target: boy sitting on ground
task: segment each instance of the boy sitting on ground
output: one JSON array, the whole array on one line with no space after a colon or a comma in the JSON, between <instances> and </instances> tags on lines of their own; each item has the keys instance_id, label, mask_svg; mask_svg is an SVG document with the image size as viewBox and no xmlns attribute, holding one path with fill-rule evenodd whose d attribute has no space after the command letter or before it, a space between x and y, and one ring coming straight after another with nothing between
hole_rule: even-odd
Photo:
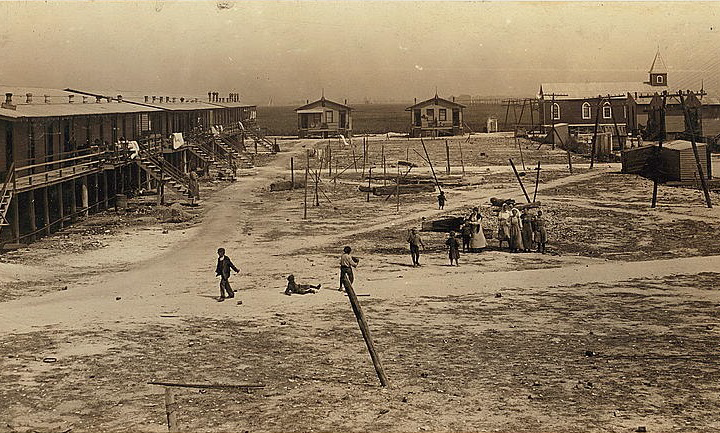
<instances>
[{"instance_id":1,"label":"boy sitting on ground","mask_svg":"<svg viewBox=\"0 0 720 433\"><path fill-rule=\"evenodd\" d=\"M298 284L295 282L294 275L290 274L287 278L288 284L284 294L289 296L294 293L295 294L306 294L310 293L313 294L321 288L321 284L316 285L302 284Z\"/></svg>"}]
</instances>

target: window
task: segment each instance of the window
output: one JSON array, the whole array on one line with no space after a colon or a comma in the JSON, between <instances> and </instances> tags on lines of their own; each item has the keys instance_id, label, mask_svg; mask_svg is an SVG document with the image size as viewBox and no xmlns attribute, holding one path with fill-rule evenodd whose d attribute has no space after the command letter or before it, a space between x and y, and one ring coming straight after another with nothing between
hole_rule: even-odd
<instances>
[{"instance_id":1,"label":"window","mask_svg":"<svg viewBox=\"0 0 720 433\"><path fill-rule=\"evenodd\" d=\"M584 102L582 105L582 118L585 119L590 119L591 117L591 107L589 103L588 102Z\"/></svg>"},{"instance_id":2,"label":"window","mask_svg":"<svg viewBox=\"0 0 720 433\"><path fill-rule=\"evenodd\" d=\"M608 119L612 118L612 108L610 103L609 102L605 102L603 106L603 117L604 119Z\"/></svg>"},{"instance_id":3,"label":"window","mask_svg":"<svg viewBox=\"0 0 720 433\"><path fill-rule=\"evenodd\" d=\"M551 116L553 120L559 120L560 118L560 108L559 104L555 103L553 103L551 112Z\"/></svg>"},{"instance_id":4,"label":"window","mask_svg":"<svg viewBox=\"0 0 720 433\"><path fill-rule=\"evenodd\" d=\"M446 121L447 119L447 110L445 109L439 109L439 120L442 121Z\"/></svg>"},{"instance_id":5,"label":"window","mask_svg":"<svg viewBox=\"0 0 720 433\"><path fill-rule=\"evenodd\" d=\"M435 115L434 113L434 109L426 109L426 115L428 119L434 119Z\"/></svg>"},{"instance_id":6,"label":"window","mask_svg":"<svg viewBox=\"0 0 720 433\"><path fill-rule=\"evenodd\" d=\"M333 117L333 111L326 111L325 114L326 119L326 123L332 123L334 122Z\"/></svg>"},{"instance_id":7,"label":"window","mask_svg":"<svg viewBox=\"0 0 720 433\"><path fill-rule=\"evenodd\" d=\"M663 83L664 80L662 75L658 75L656 78L656 82L659 83Z\"/></svg>"}]
</instances>

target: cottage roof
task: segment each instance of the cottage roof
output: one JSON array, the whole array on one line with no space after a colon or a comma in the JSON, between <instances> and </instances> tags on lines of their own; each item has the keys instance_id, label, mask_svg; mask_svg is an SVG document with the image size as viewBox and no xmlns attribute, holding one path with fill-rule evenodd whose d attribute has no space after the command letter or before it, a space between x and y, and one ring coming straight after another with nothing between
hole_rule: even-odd
<instances>
[{"instance_id":1,"label":"cottage roof","mask_svg":"<svg viewBox=\"0 0 720 433\"><path fill-rule=\"evenodd\" d=\"M339 108L343 108L347 110L354 110L350 106L329 100L323 96L317 100L304 105L295 109L296 113L302 110L306 110L311 109L319 105L322 106L335 106Z\"/></svg>"},{"instance_id":2,"label":"cottage roof","mask_svg":"<svg viewBox=\"0 0 720 433\"><path fill-rule=\"evenodd\" d=\"M13 108L0 108L0 117L15 119L41 117L51 117L81 115L90 115L120 113L132 113L160 111L156 108L140 106L134 104L120 103L113 99L109 101L105 98L98 99L88 95L83 96L67 91L58 89L34 87L19 87L0 85L0 92L3 102L5 101L4 94L13 93L12 102ZM72 95L73 102L69 102ZM29 99L28 94L32 95Z\"/></svg>"},{"instance_id":3,"label":"cottage roof","mask_svg":"<svg viewBox=\"0 0 720 433\"><path fill-rule=\"evenodd\" d=\"M406 108L406 111L410 111L418 107L421 107L430 104L444 105L447 106L461 108L466 108L466 106L446 99L440 97L436 94L435 96L431 98L417 103L413 105Z\"/></svg>"}]
</instances>

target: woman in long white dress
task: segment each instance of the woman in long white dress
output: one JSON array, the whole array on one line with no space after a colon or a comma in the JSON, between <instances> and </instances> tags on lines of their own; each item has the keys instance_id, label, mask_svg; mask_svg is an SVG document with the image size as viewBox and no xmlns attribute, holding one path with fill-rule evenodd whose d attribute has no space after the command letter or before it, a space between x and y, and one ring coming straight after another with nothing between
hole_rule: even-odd
<instances>
[{"instance_id":1,"label":"woman in long white dress","mask_svg":"<svg viewBox=\"0 0 720 433\"><path fill-rule=\"evenodd\" d=\"M474 207L468 219L468 223L473 227L470 243L470 252L479 252L488 245L485 238L482 226L482 216L479 212L478 207Z\"/></svg>"}]
</instances>

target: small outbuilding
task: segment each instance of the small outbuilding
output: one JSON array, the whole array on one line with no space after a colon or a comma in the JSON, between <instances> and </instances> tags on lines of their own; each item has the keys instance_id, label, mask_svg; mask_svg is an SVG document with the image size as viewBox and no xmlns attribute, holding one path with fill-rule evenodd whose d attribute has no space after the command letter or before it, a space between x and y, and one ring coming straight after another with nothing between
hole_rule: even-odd
<instances>
[{"instance_id":1,"label":"small outbuilding","mask_svg":"<svg viewBox=\"0 0 720 433\"><path fill-rule=\"evenodd\" d=\"M675 140L663 144L663 148L658 151L657 144L628 149L622 153L622 172L627 173L635 173L652 179L658 173L663 181L688 182L699 181L696 162L691 142L684 140ZM705 143L696 143L703 173L706 179L712 178L712 168L710 162L710 154ZM657 173L653 167L656 159L658 163Z\"/></svg>"},{"instance_id":2,"label":"small outbuilding","mask_svg":"<svg viewBox=\"0 0 720 433\"><path fill-rule=\"evenodd\" d=\"M433 136L431 137L444 136L461 135L464 133L463 126L463 110L466 106L440 97L436 94L433 98L417 103L405 109L411 112L411 123L410 136L414 137Z\"/></svg>"},{"instance_id":3,"label":"small outbuilding","mask_svg":"<svg viewBox=\"0 0 720 433\"><path fill-rule=\"evenodd\" d=\"M298 121L298 134L299 138L317 137L325 138L341 135L347 137L352 136L352 108L345 104L342 104L328 100L323 96L322 98L295 109Z\"/></svg>"},{"instance_id":4,"label":"small outbuilding","mask_svg":"<svg viewBox=\"0 0 720 433\"><path fill-rule=\"evenodd\" d=\"M699 180L695 158L691 142L683 140L674 140L664 145L660 154L661 164L664 176L666 180L683 182L688 181ZM706 179L711 177L712 173L708 171L709 154L707 151L705 143L696 143L703 173Z\"/></svg>"}]
</instances>

